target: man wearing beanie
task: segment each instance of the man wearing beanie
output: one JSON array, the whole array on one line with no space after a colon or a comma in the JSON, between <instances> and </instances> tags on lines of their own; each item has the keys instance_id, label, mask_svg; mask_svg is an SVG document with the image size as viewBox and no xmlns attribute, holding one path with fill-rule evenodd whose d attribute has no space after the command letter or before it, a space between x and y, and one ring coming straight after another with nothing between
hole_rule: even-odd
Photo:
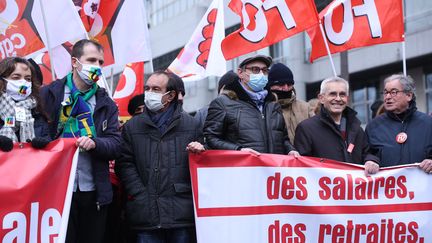
<instances>
[{"instance_id":1,"label":"man wearing beanie","mask_svg":"<svg viewBox=\"0 0 432 243\"><path fill-rule=\"evenodd\" d=\"M300 100L296 99L296 94L294 86L294 81L293 74L289 68L285 65L281 63L276 63L270 69L268 78L269 80L268 85L271 91L277 98L277 102L281 105L282 109L283 116L287 127L289 139L293 144L295 135L295 130L298 124L302 121L315 115L307 102Z\"/></svg>"},{"instance_id":2,"label":"man wearing beanie","mask_svg":"<svg viewBox=\"0 0 432 243\"><path fill-rule=\"evenodd\" d=\"M208 110L208 114L204 126L204 134L207 144L210 149L226 150L238 150L251 152L257 154L262 153L285 154L298 155L289 141L286 128L280 108L279 104L272 102L274 97L265 88L267 84L269 67L272 62L272 57L261 55L257 55L252 57L247 58L241 62L237 70L238 79L226 85L225 89L231 92L221 95L211 102Z\"/></svg>"}]
</instances>

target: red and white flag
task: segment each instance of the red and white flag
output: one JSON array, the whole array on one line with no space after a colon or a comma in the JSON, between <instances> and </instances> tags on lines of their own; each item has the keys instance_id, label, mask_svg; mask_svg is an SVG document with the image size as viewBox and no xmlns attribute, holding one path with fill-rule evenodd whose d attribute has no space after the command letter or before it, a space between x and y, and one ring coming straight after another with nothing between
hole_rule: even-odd
<instances>
[{"instance_id":1,"label":"red and white flag","mask_svg":"<svg viewBox=\"0 0 432 243\"><path fill-rule=\"evenodd\" d=\"M151 60L151 54L150 41L145 7L143 1L107 0L84 0L80 1L74 1L85 27L89 33L90 37L96 40L104 46L105 61L105 65L115 64L120 65L125 65L128 63L146 61Z\"/></svg>"},{"instance_id":2,"label":"red and white flag","mask_svg":"<svg viewBox=\"0 0 432 243\"><path fill-rule=\"evenodd\" d=\"M221 46L222 39L225 37L224 30L223 0L214 0L213 1L193 33L191 38L173 62L167 69L183 78L184 81L200 80L208 76L222 76L226 71L226 61L222 55Z\"/></svg>"},{"instance_id":3,"label":"red and white flag","mask_svg":"<svg viewBox=\"0 0 432 243\"><path fill-rule=\"evenodd\" d=\"M314 1L310 0L235 0L231 0L229 6L233 11L241 17L241 25L240 29L229 35L222 41L222 50L224 55L227 60L252 52L271 45L313 26L318 24L318 15L315 6Z\"/></svg>"},{"instance_id":4,"label":"red and white flag","mask_svg":"<svg viewBox=\"0 0 432 243\"><path fill-rule=\"evenodd\" d=\"M51 48L62 44L67 41L85 37L86 33L82 23L77 15L72 1L32 0L5 0L0 2L0 60L12 56L25 56L36 52L47 47L49 42ZM41 9L41 4L43 7L43 12Z\"/></svg>"},{"instance_id":5,"label":"red and white flag","mask_svg":"<svg viewBox=\"0 0 432 243\"><path fill-rule=\"evenodd\" d=\"M11 152L0 152L0 222L2 222L0 229L0 242L64 242L68 221L78 154L74 139L57 139L43 149L34 149L28 142L22 145L16 144Z\"/></svg>"},{"instance_id":6,"label":"red and white flag","mask_svg":"<svg viewBox=\"0 0 432 243\"><path fill-rule=\"evenodd\" d=\"M130 118L128 111L128 104L130 99L137 95L144 93L144 62L139 62L135 63L127 64L120 78L113 97L114 101L118 104L119 114L121 120L126 120Z\"/></svg>"},{"instance_id":7,"label":"red and white flag","mask_svg":"<svg viewBox=\"0 0 432 243\"><path fill-rule=\"evenodd\" d=\"M392 42L399 42L404 40L404 30L402 4L402 0L384 0L374 1L370 0L366 1L354 0L335 0L326 7L319 15L331 53L336 53L355 48L360 47ZM327 54L323 37L320 30L319 25L307 31L310 37L312 44L312 50L310 60L312 61Z\"/></svg>"}]
</instances>

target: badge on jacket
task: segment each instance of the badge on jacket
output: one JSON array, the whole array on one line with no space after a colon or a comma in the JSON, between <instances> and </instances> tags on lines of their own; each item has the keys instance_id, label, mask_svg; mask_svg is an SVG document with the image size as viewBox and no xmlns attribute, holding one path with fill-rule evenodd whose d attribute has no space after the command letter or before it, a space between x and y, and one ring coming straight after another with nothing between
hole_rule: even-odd
<instances>
[{"instance_id":1,"label":"badge on jacket","mask_svg":"<svg viewBox=\"0 0 432 243\"><path fill-rule=\"evenodd\" d=\"M355 146L354 144L350 143L347 149L348 152L351 153L352 153L353 150Z\"/></svg>"},{"instance_id":2,"label":"badge on jacket","mask_svg":"<svg viewBox=\"0 0 432 243\"><path fill-rule=\"evenodd\" d=\"M405 132L401 132L397 134L396 137L396 142L400 144L406 143L405 142L407 139L407 134Z\"/></svg>"},{"instance_id":3,"label":"badge on jacket","mask_svg":"<svg viewBox=\"0 0 432 243\"><path fill-rule=\"evenodd\" d=\"M105 131L107 128L107 120L104 120L102 124L102 131Z\"/></svg>"}]
</instances>

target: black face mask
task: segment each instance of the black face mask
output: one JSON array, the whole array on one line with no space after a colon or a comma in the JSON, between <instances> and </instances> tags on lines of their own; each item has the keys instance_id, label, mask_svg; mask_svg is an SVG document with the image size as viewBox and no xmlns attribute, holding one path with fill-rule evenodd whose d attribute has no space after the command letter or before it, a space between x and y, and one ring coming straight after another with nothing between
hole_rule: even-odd
<instances>
[{"instance_id":1,"label":"black face mask","mask_svg":"<svg viewBox=\"0 0 432 243\"><path fill-rule=\"evenodd\" d=\"M275 90L270 91L274 93L277 95L278 99L288 99L292 97L293 90L287 91Z\"/></svg>"}]
</instances>

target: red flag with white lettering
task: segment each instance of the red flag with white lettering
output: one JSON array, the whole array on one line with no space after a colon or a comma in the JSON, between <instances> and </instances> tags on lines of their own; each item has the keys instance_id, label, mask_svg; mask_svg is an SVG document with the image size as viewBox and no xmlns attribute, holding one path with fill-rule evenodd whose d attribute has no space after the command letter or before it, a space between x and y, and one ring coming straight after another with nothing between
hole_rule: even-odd
<instances>
[{"instance_id":1,"label":"red flag with white lettering","mask_svg":"<svg viewBox=\"0 0 432 243\"><path fill-rule=\"evenodd\" d=\"M151 59L151 52L146 10L143 1L107 0L78 0L74 3L79 10L79 14L84 25L89 33L90 37L98 41L104 48L105 65L109 65L115 63L119 65L124 65L131 62L147 61Z\"/></svg>"},{"instance_id":2,"label":"red flag with white lettering","mask_svg":"<svg viewBox=\"0 0 432 243\"><path fill-rule=\"evenodd\" d=\"M85 37L85 30L75 10L73 3L70 1L29 0L23 0L19 1L11 0L0 1L0 60L6 57L13 56L23 56L28 55L45 48L49 44L51 48L59 45L69 40ZM43 12L40 5L43 5Z\"/></svg>"},{"instance_id":3,"label":"red flag with white lettering","mask_svg":"<svg viewBox=\"0 0 432 243\"><path fill-rule=\"evenodd\" d=\"M282 0L278 1L264 0L231 0L229 7L237 14L241 17L241 25L240 29L229 35L222 41L222 49L225 59L229 60L244 54L263 48L280 41L288 37L296 34L314 25L318 24L318 15L313 1L309 0Z\"/></svg>"},{"instance_id":4,"label":"red flag with white lettering","mask_svg":"<svg viewBox=\"0 0 432 243\"><path fill-rule=\"evenodd\" d=\"M128 104L130 99L139 94L143 94L144 90L144 62L139 62L135 63L127 64L120 78L117 87L113 96L114 101L117 103L119 110L119 115L122 120L125 120L131 117L128 112Z\"/></svg>"},{"instance_id":5,"label":"red flag with white lettering","mask_svg":"<svg viewBox=\"0 0 432 243\"><path fill-rule=\"evenodd\" d=\"M384 43L403 41L404 30L402 4L402 0L386 0L374 1L370 0L366 1L360 0L335 0L324 9L319 15L329 46L331 53L336 53L359 47L367 46ZM312 61L327 54L323 37L318 26L307 30L312 43L312 50L310 60Z\"/></svg>"},{"instance_id":6,"label":"red flag with white lettering","mask_svg":"<svg viewBox=\"0 0 432 243\"><path fill-rule=\"evenodd\" d=\"M16 144L11 152L0 152L0 220L3 224L0 228L0 242L64 242L68 222L69 212L76 167L76 159L74 155L77 150L74 139L59 139L52 142L44 149L36 150L27 142L22 145Z\"/></svg>"}]
</instances>

